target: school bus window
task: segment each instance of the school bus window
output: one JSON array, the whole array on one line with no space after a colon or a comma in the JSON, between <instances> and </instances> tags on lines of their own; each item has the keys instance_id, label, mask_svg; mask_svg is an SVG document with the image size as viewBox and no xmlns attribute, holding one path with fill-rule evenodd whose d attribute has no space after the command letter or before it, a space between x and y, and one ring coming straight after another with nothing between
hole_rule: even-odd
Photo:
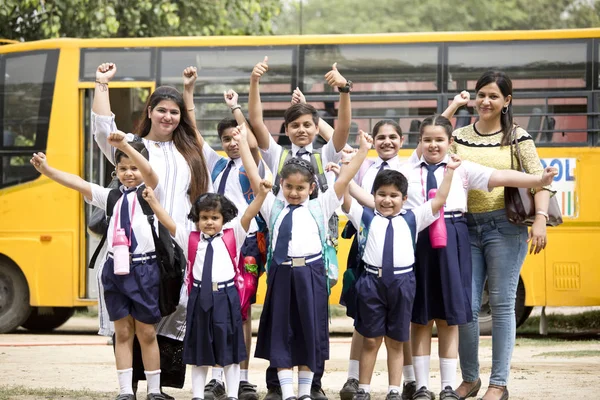
<instances>
[{"instance_id":1,"label":"school bus window","mask_svg":"<svg viewBox=\"0 0 600 400\"><path fill-rule=\"evenodd\" d=\"M12 156L2 157L2 187L14 185L32 180L41 175L29 163L31 155L25 155L23 156Z\"/></svg>"},{"instance_id":2,"label":"school bus window","mask_svg":"<svg viewBox=\"0 0 600 400\"><path fill-rule=\"evenodd\" d=\"M515 90L571 88L586 88L586 73L588 66L587 54L588 42L584 41L567 41L561 42L549 41L547 42L517 43L512 42L459 45L454 44L448 45L448 74L449 90L456 90L461 89L474 90L476 82L481 72L491 67L502 70L510 76Z\"/></svg>"},{"instance_id":3,"label":"school bus window","mask_svg":"<svg viewBox=\"0 0 600 400\"><path fill-rule=\"evenodd\" d=\"M331 90L323 81L323 75L330 70L333 63L337 62L341 73L347 78L355 82L353 92L377 93L384 92L428 92L437 91L438 45L403 45L371 44L369 45L345 45L303 46L301 50L304 54L303 84L306 93L315 93L330 92Z\"/></svg>"},{"instance_id":4,"label":"school bus window","mask_svg":"<svg viewBox=\"0 0 600 400\"><path fill-rule=\"evenodd\" d=\"M268 56L269 71L261 80L261 93L274 93L287 94L291 93L291 82L294 75L293 57L294 49L290 47L255 47L251 48L239 47L221 48L165 49L160 49L160 84L182 87L182 70L188 66L195 66L199 68L199 76L195 86L195 94L199 95L222 94L224 90L232 89L241 94L248 93L250 74L254 65Z\"/></svg>"},{"instance_id":5,"label":"school bus window","mask_svg":"<svg viewBox=\"0 0 600 400\"><path fill-rule=\"evenodd\" d=\"M86 81L95 80L95 73L98 65L108 61L115 63L118 67L118 72L113 80L117 81L138 80L150 80L154 79L154 72L153 68L154 64L153 57L154 50L150 49L82 49L81 54L82 66L80 70L80 80Z\"/></svg>"}]
</instances>

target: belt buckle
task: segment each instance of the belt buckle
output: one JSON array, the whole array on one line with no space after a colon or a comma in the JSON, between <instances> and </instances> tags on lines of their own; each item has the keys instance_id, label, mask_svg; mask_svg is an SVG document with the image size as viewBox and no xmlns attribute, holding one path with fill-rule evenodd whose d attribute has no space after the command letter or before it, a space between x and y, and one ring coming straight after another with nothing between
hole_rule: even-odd
<instances>
[{"instance_id":1,"label":"belt buckle","mask_svg":"<svg viewBox=\"0 0 600 400\"><path fill-rule=\"evenodd\" d=\"M218 290L218 282L212 282L212 290L213 292L217 292Z\"/></svg>"},{"instance_id":2,"label":"belt buckle","mask_svg":"<svg viewBox=\"0 0 600 400\"><path fill-rule=\"evenodd\" d=\"M378 272L377 274L378 278L382 278L382 276L383 266L382 268L378 268L377 270Z\"/></svg>"},{"instance_id":3,"label":"belt buckle","mask_svg":"<svg viewBox=\"0 0 600 400\"><path fill-rule=\"evenodd\" d=\"M306 266L306 258L304 257L298 257L296 258L292 258L292 267L299 267Z\"/></svg>"}]
</instances>

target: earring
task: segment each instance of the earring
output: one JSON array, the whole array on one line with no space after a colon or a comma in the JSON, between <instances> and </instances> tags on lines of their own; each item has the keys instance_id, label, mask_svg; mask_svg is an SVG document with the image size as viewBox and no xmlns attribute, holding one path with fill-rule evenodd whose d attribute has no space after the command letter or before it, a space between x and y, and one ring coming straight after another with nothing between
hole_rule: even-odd
<instances>
[{"instance_id":1,"label":"earring","mask_svg":"<svg viewBox=\"0 0 600 400\"><path fill-rule=\"evenodd\" d=\"M502 114L506 114L508 111L508 105L504 107L503 106Z\"/></svg>"}]
</instances>

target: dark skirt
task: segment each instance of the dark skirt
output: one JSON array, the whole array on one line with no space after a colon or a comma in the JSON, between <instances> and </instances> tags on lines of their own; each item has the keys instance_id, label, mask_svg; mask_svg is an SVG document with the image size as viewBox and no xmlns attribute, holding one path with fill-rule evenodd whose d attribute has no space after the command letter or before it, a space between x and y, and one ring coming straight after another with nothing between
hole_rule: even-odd
<instances>
[{"instance_id":1,"label":"dark skirt","mask_svg":"<svg viewBox=\"0 0 600 400\"><path fill-rule=\"evenodd\" d=\"M450 325L462 325L472 321L471 301L472 267L469 235L465 217L445 218L448 239L446 248L437 249L430 248L429 228L422 231L419 235L417 244L415 273L417 286L412 315L412 322L423 325L434 319L444 320Z\"/></svg>"},{"instance_id":2,"label":"dark skirt","mask_svg":"<svg viewBox=\"0 0 600 400\"><path fill-rule=\"evenodd\" d=\"M328 297L323 260L319 259L307 265L300 267L293 267L286 265L271 264L267 278L267 291L259 326L255 356L270 361L270 366L276 368L290 368L301 365L306 365L313 372L329 358L328 303Z\"/></svg>"},{"instance_id":3,"label":"dark skirt","mask_svg":"<svg viewBox=\"0 0 600 400\"><path fill-rule=\"evenodd\" d=\"M183 360L185 364L200 366L212 366L216 365L225 366L238 363L246 359L247 355L244 340L239 296L235 285L213 292L213 306L207 312L200 307L200 287L193 286L188 300L186 332L184 342Z\"/></svg>"}]
</instances>

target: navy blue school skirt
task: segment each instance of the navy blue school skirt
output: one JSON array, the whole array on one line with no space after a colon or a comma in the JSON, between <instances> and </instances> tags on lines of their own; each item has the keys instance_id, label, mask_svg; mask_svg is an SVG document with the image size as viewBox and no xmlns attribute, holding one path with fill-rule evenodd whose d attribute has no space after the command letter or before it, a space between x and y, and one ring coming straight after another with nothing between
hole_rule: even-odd
<instances>
[{"instance_id":1,"label":"navy blue school skirt","mask_svg":"<svg viewBox=\"0 0 600 400\"><path fill-rule=\"evenodd\" d=\"M213 297L213 307L206 311L201 308L200 301L200 287L193 286L188 300L186 322L186 331L184 340L183 363L198 366L212 366L216 365L225 366L238 363L246 359L247 355L242 328L242 322L239 296L236 287L232 285L212 293Z\"/></svg>"},{"instance_id":2,"label":"navy blue school skirt","mask_svg":"<svg viewBox=\"0 0 600 400\"><path fill-rule=\"evenodd\" d=\"M267 279L267 291L259 326L255 356L270 361L270 366L276 368L290 368L301 365L306 365L311 371L316 372L318 365L329 358L328 303L328 297L323 260L320 258L306 266L296 267L271 263Z\"/></svg>"},{"instance_id":3,"label":"navy blue school skirt","mask_svg":"<svg viewBox=\"0 0 600 400\"><path fill-rule=\"evenodd\" d=\"M448 239L446 248L432 249L429 237L429 228L422 231L419 235L417 244L415 273L417 286L412 315L412 322L423 325L434 319L444 320L450 325L462 325L472 321L471 299L472 269L469 233L464 217L445 218Z\"/></svg>"}]
</instances>

